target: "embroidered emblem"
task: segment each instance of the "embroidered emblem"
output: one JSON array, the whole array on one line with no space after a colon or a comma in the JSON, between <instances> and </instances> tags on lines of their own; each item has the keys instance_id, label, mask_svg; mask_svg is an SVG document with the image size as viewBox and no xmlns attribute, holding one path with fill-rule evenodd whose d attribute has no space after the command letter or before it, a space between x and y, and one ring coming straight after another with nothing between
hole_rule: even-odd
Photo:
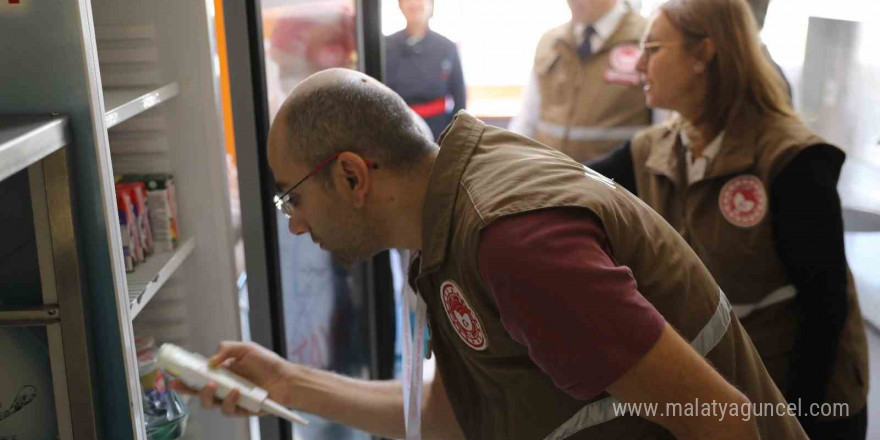
<instances>
[{"instance_id":1,"label":"embroidered emblem","mask_svg":"<svg viewBox=\"0 0 880 440\"><path fill-rule=\"evenodd\" d=\"M471 348L480 351L485 350L488 346L488 342L480 320L465 298L460 287L451 280L444 281L440 288L441 299L445 310L450 321L456 332L465 343Z\"/></svg>"},{"instance_id":2,"label":"embroidered emblem","mask_svg":"<svg viewBox=\"0 0 880 440\"><path fill-rule=\"evenodd\" d=\"M768 205L766 192L763 183L754 175L743 175L732 179L723 186L719 195L719 208L725 218L732 224L739 227L751 227L756 225L765 217Z\"/></svg>"},{"instance_id":3,"label":"embroidered emblem","mask_svg":"<svg viewBox=\"0 0 880 440\"><path fill-rule=\"evenodd\" d=\"M441 61L441 79L445 80L449 79L453 68L453 61L449 58L447 58Z\"/></svg>"},{"instance_id":4,"label":"embroidered emblem","mask_svg":"<svg viewBox=\"0 0 880 440\"><path fill-rule=\"evenodd\" d=\"M610 52L610 64L613 69L622 72L636 72L636 67L641 54L638 45L634 44L619 44L612 48Z\"/></svg>"},{"instance_id":5,"label":"embroidered emblem","mask_svg":"<svg viewBox=\"0 0 880 440\"><path fill-rule=\"evenodd\" d=\"M636 69L641 53L637 44L626 43L617 45L610 50L609 59L610 68L605 71L604 78L606 82L632 86L640 84L641 80L640 75Z\"/></svg>"}]
</instances>

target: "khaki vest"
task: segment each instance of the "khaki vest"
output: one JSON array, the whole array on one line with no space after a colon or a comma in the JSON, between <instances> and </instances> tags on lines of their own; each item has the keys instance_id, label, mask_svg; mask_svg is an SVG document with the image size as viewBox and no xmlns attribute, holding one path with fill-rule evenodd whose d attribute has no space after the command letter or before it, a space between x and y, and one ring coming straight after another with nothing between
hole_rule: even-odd
<instances>
[{"instance_id":1,"label":"khaki vest","mask_svg":"<svg viewBox=\"0 0 880 440\"><path fill-rule=\"evenodd\" d=\"M638 56L638 43L646 26L645 19L631 10L622 19L618 27L597 52L585 62L579 58L572 22L551 30L542 36L536 51L534 70L538 80L541 99L540 118L535 131L535 140L560 150L581 163L603 156L616 146L629 139L651 123L651 114L645 103L645 99L635 66Z\"/></svg>"},{"instance_id":2,"label":"khaki vest","mask_svg":"<svg viewBox=\"0 0 880 440\"><path fill-rule=\"evenodd\" d=\"M497 306L482 282L478 267L478 248L481 230L500 217L552 207L579 207L595 214L601 221L617 262L631 269L642 295L723 375L754 402L782 403L784 398L770 379L751 341L730 310L726 299L709 273L683 239L653 210L614 183L553 149L501 129L490 127L461 111L441 138L441 148L430 177L424 214L422 254L414 276L417 290L427 303L432 348L457 420L468 439L673 439L667 431L645 419L630 416L614 417L607 393L589 402L575 399L553 385L552 380L531 361L526 348L513 340L503 327ZM763 439L806 439L795 417L757 417Z\"/></svg>"},{"instance_id":3,"label":"khaki vest","mask_svg":"<svg viewBox=\"0 0 880 440\"><path fill-rule=\"evenodd\" d=\"M802 150L823 141L795 118L762 118L747 115L735 118L726 130L719 153L711 162L702 180L687 184L680 134L683 122L677 119L641 132L631 143L637 191L641 199L664 217L688 242L715 278L736 309L745 309L739 315L772 377L781 388L787 386L786 377L797 331L797 313L791 297L796 294L775 251L768 190L777 174ZM849 314L841 335L833 375L827 389L826 401L830 403L848 403L850 416L865 406L868 383L866 336L854 284L850 274L848 285ZM741 210L736 206L737 193L744 195L740 198Z\"/></svg>"}]
</instances>

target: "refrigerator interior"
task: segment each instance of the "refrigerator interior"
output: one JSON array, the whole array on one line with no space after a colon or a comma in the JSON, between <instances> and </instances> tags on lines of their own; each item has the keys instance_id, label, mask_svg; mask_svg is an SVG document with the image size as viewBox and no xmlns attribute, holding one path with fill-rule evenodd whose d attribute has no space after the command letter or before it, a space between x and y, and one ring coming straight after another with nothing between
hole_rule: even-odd
<instances>
[{"instance_id":1,"label":"refrigerator interior","mask_svg":"<svg viewBox=\"0 0 880 440\"><path fill-rule=\"evenodd\" d=\"M172 175L177 204L168 208L176 212L177 237L172 250L159 248L132 272L120 273L118 264L113 275L124 283L120 326L126 348L126 373L133 410L143 412L142 391L135 337L155 337L157 347L167 341L207 355L214 353L220 340L241 340L238 308L235 249L238 237L231 211L224 132L220 111L219 67L214 29L214 7L212 1L190 2L122 0L91 0L91 9L112 174L115 179L127 175L166 173ZM224 417L218 410L205 411L193 400L184 438L247 438L247 420ZM134 426L139 438L146 438L141 426ZM108 225L112 233L122 234L117 225Z\"/></svg>"}]
</instances>

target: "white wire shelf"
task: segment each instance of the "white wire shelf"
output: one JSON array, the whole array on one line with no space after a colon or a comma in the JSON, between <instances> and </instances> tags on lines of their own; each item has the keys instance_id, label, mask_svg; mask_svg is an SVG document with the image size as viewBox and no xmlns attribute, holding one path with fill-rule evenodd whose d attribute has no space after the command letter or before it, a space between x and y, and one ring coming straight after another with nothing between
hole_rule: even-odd
<instances>
[{"instance_id":1,"label":"white wire shelf","mask_svg":"<svg viewBox=\"0 0 880 440\"><path fill-rule=\"evenodd\" d=\"M0 181L1 181L37 162L69 143L70 139L68 134L66 117L54 115L0 115Z\"/></svg>"},{"instance_id":2,"label":"white wire shelf","mask_svg":"<svg viewBox=\"0 0 880 440\"><path fill-rule=\"evenodd\" d=\"M134 319L150 301L193 251L195 247L195 238L190 238L180 244L174 251L153 254L147 260L136 267L134 272L127 274L128 294L130 302L130 318Z\"/></svg>"},{"instance_id":3,"label":"white wire shelf","mask_svg":"<svg viewBox=\"0 0 880 440\"><path fill-rule=\"evenodd\" d=\"M107 88L103 90L105 109L105 125L109 128L148 110L178 95L179 91L178 83L174 82L159 88Z\"/></svg>"}]
</instances>

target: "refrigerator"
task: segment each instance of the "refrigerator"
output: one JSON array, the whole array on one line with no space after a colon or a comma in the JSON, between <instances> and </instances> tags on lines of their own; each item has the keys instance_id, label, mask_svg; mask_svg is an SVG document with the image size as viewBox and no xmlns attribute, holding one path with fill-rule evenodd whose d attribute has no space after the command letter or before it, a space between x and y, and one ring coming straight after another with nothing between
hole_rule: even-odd
<instances>
[{"instance_id":1,"label":"refrigerator","mask_svg":"<svg viewBox=\"0 0 880 440\"><path fill-rule=\"evenodd\" d=\"M334 266L329 254L314 244L308 235L294 236L288 231L287 220L275 207L272 198L277 193L266 158L266 141L271 121L287 94L308 75L331 67L344 67L359 70L382 80L382 47L379 2L366 0L224 0L230 83L241 206L246 278L240 301L245 336L275 351L289 361L362 379L391 379L394 360L395 318L391 272L387 252L350 269ZM370 435L308 415L309 425L294 427L273 417L251 421L251 437L265 440L286 439L369 439Z\"/></svg>"}]
</instances>

